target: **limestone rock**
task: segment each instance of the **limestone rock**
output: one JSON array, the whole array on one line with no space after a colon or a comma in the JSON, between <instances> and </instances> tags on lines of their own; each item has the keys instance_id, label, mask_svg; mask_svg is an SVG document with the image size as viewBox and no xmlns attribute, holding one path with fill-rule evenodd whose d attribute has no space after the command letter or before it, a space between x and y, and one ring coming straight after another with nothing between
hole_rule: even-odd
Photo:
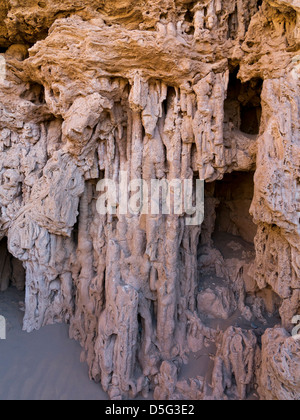
<instances>
[{"instance_id":1,"label":"limestone rock","mask_svg":"<svg viewBox=\"0 0 300 420\"><path fill-rule=\"evenodd\" d=\"M198 310L213 318L222 319L226 320L237 310L237 306L233 292L229 289L221 286L216 286L215 290L207 289L199 294L197 298L198 306Z\"/></svg>"},{"instance_id":2,"label":"limestone rock","mask_svg":"<svg viewBox=\"0 0 300 420\"><path fill-rule=\"evenodd\" d=\"M253 393L255 381L259 383L260 397L267 399L299 399L297 344L290 338L293 316L300 314L300 139L299 134L300 8L297 0L210 0L200 1L178 0L83 0L23 1L5 0L0 5L0 210L0 291L4 291L11 285L26 289L24 329L29 332L55 322L69 322L71 336L81 343L91 379L98 381L113 400L153 395L157 398L246 399ZM170 182L176 180L193 182L196 178L205 180L205 216L203 224L191 225L187 208L168 214L143 211L122 211L127 201L133 210L136 188L127 192L128 183L136 180ZM202 352L207 343L218 343L212 385L204 378L178 378L190 352ZM105 179L118 184L126 191L123 201L118 199L119 190L110 194L112 214L99 213L100 181ZM262 359L258 348L262 336ZM170 195L172 203L176 194L174 190Z\"/></svg>"},{"instance_id":3,"label":"limestone rock","mask_svg":"<svg viewBox=\"0 0 300 420\"><path fill-rule=\"evenodd\" d=\"M259 376L259 391L262 398L266 400L300 400L300 365L299 350L300 342L292 337L283 329L274 329L272 330L267 330L262 341L262 359L261 372ZM277 383L281 383L279 388Z\"/></svg>"},{"instance_id":4,"label":"limestone rock","mask_svg":"<svg viewBox=\"0 0 300 420\"><path fill-rule=\"evenodd\" d=\"M245 331L236 328L230 327L224 334L222 341L216 356L212 382L213 392L213 397L216 399L221 399L225 393L226 394L234 393L238 399L244 400L247 395L247 389L254 380L254 375L256 359L257 343L257 339L252 331Z\"/></svg>"}]
</instances>

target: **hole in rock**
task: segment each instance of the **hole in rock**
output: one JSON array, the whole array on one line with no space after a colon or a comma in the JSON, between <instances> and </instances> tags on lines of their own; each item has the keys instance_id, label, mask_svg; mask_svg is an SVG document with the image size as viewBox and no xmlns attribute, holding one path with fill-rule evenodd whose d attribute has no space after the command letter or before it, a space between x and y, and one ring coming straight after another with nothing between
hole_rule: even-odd
<instances>
[{"instance_id":1,"label":"hole in rock","mask_svg":"<svg viewBox=\"0 0 300 420\"><path fill-rule=\"evenodd\" d=\"M22 328L23 317L25 309L25 271L22 262L12 256L9 252L7 246L7 238L5 238L0 241L0 315L4 316L6 319L10 320L13 315L17 312L19 321L18 322L18 328Z\"/></svg>"},{"instance_id":2,"label":"hole in rock","mask_svg":"<svg viewBox=\"0 0 300 420\"><path fill-rule=\"evenodd\" d=\"M25 287L25 270L21 261L20 261L11 255L8 250L7 243L7 238L3 238L0 242L0 292L4 292L11 287L15 287L19 291L24 291Z\"/></svg>"},{"instance_id":3,"label":"hole in rock","mask_svg":"<svg viewBox=\"0 0 300 420\"><path fill-rule=\"evenodd\" d=\"M77 248L78 244L79 230L79 217L78 215L77 220L73 228L72 235L73 241ZM78 214L79 216L80 204L79 202L78 209Z\"/></svg>"},{"instance_id":4,"label":"hole in rock","mask_svg":"<svg viewBox=\"0 0 300 420\"><path fill-rule=\"evenodd\" d=\"M238 172L233 172L233 173L225 175L223 180L215 182L214 193L215 197L219 202L216 209L216 219L214 235L225 233L233 235L241 238L245 241L253 244L255 235L257 231L257 227L254 223L250 214L250 208L254 193L254 173Z\"/></svg>"},{"instance_id":5,"label":"hole in rock","mask_svg":"<svg viewBox=\"0 0 300 420\"><path fill-rule=\"evenodd\" d=\"M237 285L244 281L247 285L248 291L255 291L255 281L247 275L250 265L255 260L254 238L258 229L254 223L250 214L250 208L254 192L254 172L235 172L231 174L226 174L222 180L205 184L205 218L202 227L198 250L199 292L197 302L199 313L207 317L211 326L219 326L226 329L242 315L238 309L239 296L239 289ZM214 303L206 304L209 299ZM251 323L246 325L241 324L250 328Z\"/></svg>"},{"instance_id":6,"label":"hole in rock","mask_svg":"<svg viewBox=\"0 0 300 420\"><path fill-rule=\"evenodd\" d=\"M190 10L188 10L185 15L185 21L190 22L188 23L193 23L194 19L194 15L192 11Z\"/></svg>"},{"instance_id":7,"label":"hole in rock","mask_svg":"<svg viewBox=\"0 0 300 420\"><path fill-rule=\"evenodd\" d=\"M207 183L205 187L205 218L202 227L198 250L198 279L199 293L197 297L198 312L208 325L214 328L219 327L224 330L233 325L246 329L257 330L259 336L265 329L281 322L278 311L281 302L278 296L269 288L259 291L255 278L255 260L256 254L254 244L257 228L250 214L250 209L254 193L254 172L234 172L230 174L225 174L223 179L212 183Z\"/></svg>"},{"instance_id":8,"label":"hole in rock","mask_svg":"<svg viewBox=\"0 0 300 420\"><path fill-rule=\"evenodd\" d=\"M173 103L174 99L176 96L176 92L174 87L170 86L168 86L167 94L167 98L166 99L163 103L163 107L164 113L166 116L170 108L173 109Z\"/></svg>"},{"instance_id":9,"label":"hole in rock","mask_svg":"<svg viewBox=\"0 0 300 420\"><path fill-rule=\"evenodd\" d=\"M254 223L250 214L250 208L254 192L254 172L234 172L230 174L226 174L222 180L206 184L205 189L205 219L202 228L201 239L201 245L206 245L211 244L214 240L216 247L221 238L231 240L235 237L253 247L254 239L258 227ZM226 252L226 245L224 250Z\"/></svg>"},{"instance_id":10,"label":"hole in rock","mask_svg":"<svg viewBox=\"0 0 300 420\"><path fill-rule=\"evenodd\" d=\"M45 95L45 91L44 86L41 85L37 83L30 83L28 89L24 92L21 94L21 98L31 102L32 103L36 105L41 105L46 104Z\"/></svg>"},{"instance_id":11,"label":"hole in rock","mask_svg":"<svg viewBox=\"0 0 300 420\"><path fill-rule=\"evenodd\" d=\"M262 112L261 101L261 95L263 83L262 79L253 79L243 84L237 77L238 73L238 67L230 75L227 97L224 107L225 115L225 124L231 124L237 129L241 130L243 133L253 135L258 135L260 130L260 125Z\"/></svg>"},{"instance_id":12,"label":"hole in rock","mask_svg":"<svg viewBox=\"0 0 300 420\"><path fill-rule=\"evenodd\" d=\"M186 27L186 33L190 35L192 35L195 33L194 20L194 13L190 10L188 10L185 15L184 18L185 23L187 24Z\"/></svg>"}]
</instances>

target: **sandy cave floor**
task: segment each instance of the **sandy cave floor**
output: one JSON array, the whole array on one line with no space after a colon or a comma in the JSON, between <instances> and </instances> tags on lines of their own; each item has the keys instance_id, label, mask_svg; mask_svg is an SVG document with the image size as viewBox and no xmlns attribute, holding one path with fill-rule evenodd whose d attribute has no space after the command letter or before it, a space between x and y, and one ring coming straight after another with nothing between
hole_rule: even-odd
<instances>
[{"instance_id":1,"label":"sandy cave floor","mask_svg":"<svg viewBox=\"0 0 300 420\"><path fill-rule=\"evenodd\" d=\"M11 287L4 293L0 293L0 313L7 319L7 340L0 340L0 400L108 400L108 395L102 390L100 385L89 380L87 364L80 362L81 346L74 340L69 340L68 325L60 324L45 327L30 334L22 331L24 292L19 292L15 287ZM211 383L214 364L213 359L216 352L216 346L212 343L203 348L200 352L190 353L187 364L182 366L179 376L179 380L185 380L190 378L201 377L206 379L208 384ZM218 330L224 331L231 325L249 330L253 328L253 323L246 321L238 310L227 320L222 320L203 318L205 325ZM215 243L225 258L239 257L239 252L230 250L227 245L231 240L241 244L241 249L251 252L252 246L241 239L227 234L219 233L214 236ZM268 327L272 327L279 321L276 317L268 319L267 325L262 325L258 319L255 323L257 330L261 330L261 335ZM200 281L203 288L206 284L212 286L221 281L217 278L204 278ZM258 395L254 391L248 399L253 400L258 399ZM148 399L153 399L151 394Z\"/></svg>"},{"instance_id":2,"label":"sandy cave floor","mask_svg":"<svg viewBox=\"0 0 300 420\"><path fill-rule=\"evenodd\" d=\"M89 380L87 364L80 362L81 347L76 341L68 339L68 325L55 325L43 327L40 331L36 331L30 334L22 331L22 321L24 313L20 309L19 302L24 301L24 293L18 291L14 288L10 288L6 293L0 293L0 312L7 320L7 340L0 340L0 400L108 400L108 395L104 393L99 385Z\"/></svg>"},{"instance_id":3,"label":"sandy cave floor","mask_svg":"<svg viewBox=\"0 0 300 420\"><path fill-rule=\"evenodd\" d=\"M70 340L68 334L68 325L58 324L44 327L40 330L29 334L22 330L22 322L24 313L21 309L24 298L24 294L11 286L6 293L0 293L0 311L7 321L7 340L0 340L0 400L108 400L107 394L101 389L100 385L89 380L87 364L80 362L81 346L74 340ZM190 353L188 364L183 366L180 375L181 380L196 376L210 377L212 372L213 362L209 356L215 349L205 348L197 353ZM256 399L252 394L251 399Z\"/></svg>"},{"instance_id":4,"label":"sandy cave floor","mask_svg":"<svg viewBox=\"0 0 300 420\"><path fill-rule=\"evenodd\" d=\"M44 327L40 330L29 334L21 330L24 313L21 309L24 299L24 293L11 286L5 293L0 293L0 313L7 319L7 340L0 340L0 400L108 400L108 397L99 384L89 380L87 364L80 362L81 346L74 340L70 340L68 334L68 325L58 324ZM199 376L205 378L210 382L214 364L213 359L216 349L213 344L196 353L190 353L187 364L182 366L179 376L179 381ZM205 325L225 331L231 324L247 329L251 329L251 324L244 320L238 311L226 321L205 319ZM256 393L251 393L249 400L255 400L259 398ZM266 330L267 326L263 326L258 322L259 327ZM274 323L274 319L270 320L270 324Z\"/></svg>"},{"instance_id":5,"label":"sandy cave floor","mask_svg":"<svg viewBox=\"0 0 300 420\"><path fill-rule=\"evenodd\" d=\"M24 313L21 309L24 298L24 294L11 286L5 293L0 293L0 313L7 319L7 340L0 340L0 400L109 400L108 396L101 388L99 384L89 380L87 364L80 362L81 346L74 340L70 340L68 334L68 325L58 324L44 327L40 330L29 334L21 330ZM204 349L201 353L190 353L189 363L183 367L179 379L186 379L196 374L205 376L211 372L213 364L208 355L208 349Z\"/></svg>"}]
</instances>

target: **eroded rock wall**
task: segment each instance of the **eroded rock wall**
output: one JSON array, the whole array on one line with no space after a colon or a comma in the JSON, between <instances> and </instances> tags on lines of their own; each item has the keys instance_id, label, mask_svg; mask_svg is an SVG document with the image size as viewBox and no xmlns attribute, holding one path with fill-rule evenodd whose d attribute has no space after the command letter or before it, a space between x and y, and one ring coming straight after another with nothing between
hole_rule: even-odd
<instances>
[{"instance_id":1,"label":"eroded rock wall","mask_svg":"<svg viewBox=\"0 0 300 420\"><path fill-rule=\"evenodd\" d=\"M199 1L88 1L38 1L15 2L7 0L0 5L0 43L6 62L6 77L0 88L0 234L8 239L8 249L26 268L26 311L23 329L30 331L53 322L70 322L70 335L81 342L92 378L99 381L113 399L153 395L157 398L247 398L258 382L261 398L300 399L300 389L297 356L300 344L290 337L293 317L300 312L300 282L299 217L300 213L299 72L299 6L296 1L215 0ZM122 214L116 202L116 215L100 215L97 209L97 182L105 177L120 182L121 173L127 173L127 180L204 179L211 190L207 195L205 223L201 226L187 226L185 215ZM219 201L213 186L232 171L255 172L254 195L250 211L257 228L254 252L244 252L236 259L223 256L213 239ZM190 351L198 351L210 343L215 345L215 364L210 381L200 377L177 381ZM248 324L246 329L233 326L217 328L208 321L204 303L208 294L221 313L212 313L213 318L229 318L237 309ZM258 319L263 326L268 324L275 308L279 309L281 329L257 329L253 322ZM222 283L217 288L208 278L215 275ZM277 353L276 361L269 365L270 351ZM232 243L231 249L237 253L243 246ZM206 289L199 293L199 284L205 278ZM245 228L244 240L254 236ZM289 369L283 371L288 351ZM276 344L285 348L280 352L272 341L272 333Z\"/></svg>"}]
</instances>

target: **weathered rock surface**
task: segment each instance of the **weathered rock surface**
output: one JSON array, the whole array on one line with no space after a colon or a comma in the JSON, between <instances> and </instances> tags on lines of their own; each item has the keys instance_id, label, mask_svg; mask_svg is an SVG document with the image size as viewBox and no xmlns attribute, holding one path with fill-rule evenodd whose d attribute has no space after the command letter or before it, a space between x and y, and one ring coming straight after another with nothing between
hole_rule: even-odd
<instances>
[{"instance_id":1,"label":"weathered rock surface","mask_svg":"<svg viewBox=\"0 0 300 420\"><path fill-rule=\"evenodd\" d=\"M299 343L291 337L293 317L300 313L300 139L299 131L300 5L298 0L211 0L195 1L183 0L143 1L129 0L23 1L3 0L0 6L0 49L6 63L5 79L0 81L0 239L7 238L0 246L0 290L4 291L11 282L19 288L25 287L20 261L26 272L26 310L23 328L29 332L53 322L70 322L70 336L79 340L83 347L91 378L99 382L112 399L133 398L140 394L146 397L154 391L154 398L247 399L257 384L261 399L299 399ZM127 180L202 179L206 182L205 220L202 226L187 226L184 213L179 215L121 214L119 202L115 203L115 215L99 215L97 182L105 177L119 183L122 173L127 173ZM200 351L210 343L217 344L214 370L205 377L179 379L181 369L191 351Z\"/></svg>"},{"instance_id":2,"label":"weathered rock surface","mask_svg":"<svg viewBox=\"0 0 300 420\"><path fill-rule=\"evenodd\" d=\"M258 376L259 380L259 391L262 398L266 400L300 400L300 374L299 341L294 340L284 329L273 329L267 330L263 338L262 347L262 358L261 371Z\"/></svg>"}]
</instances>

